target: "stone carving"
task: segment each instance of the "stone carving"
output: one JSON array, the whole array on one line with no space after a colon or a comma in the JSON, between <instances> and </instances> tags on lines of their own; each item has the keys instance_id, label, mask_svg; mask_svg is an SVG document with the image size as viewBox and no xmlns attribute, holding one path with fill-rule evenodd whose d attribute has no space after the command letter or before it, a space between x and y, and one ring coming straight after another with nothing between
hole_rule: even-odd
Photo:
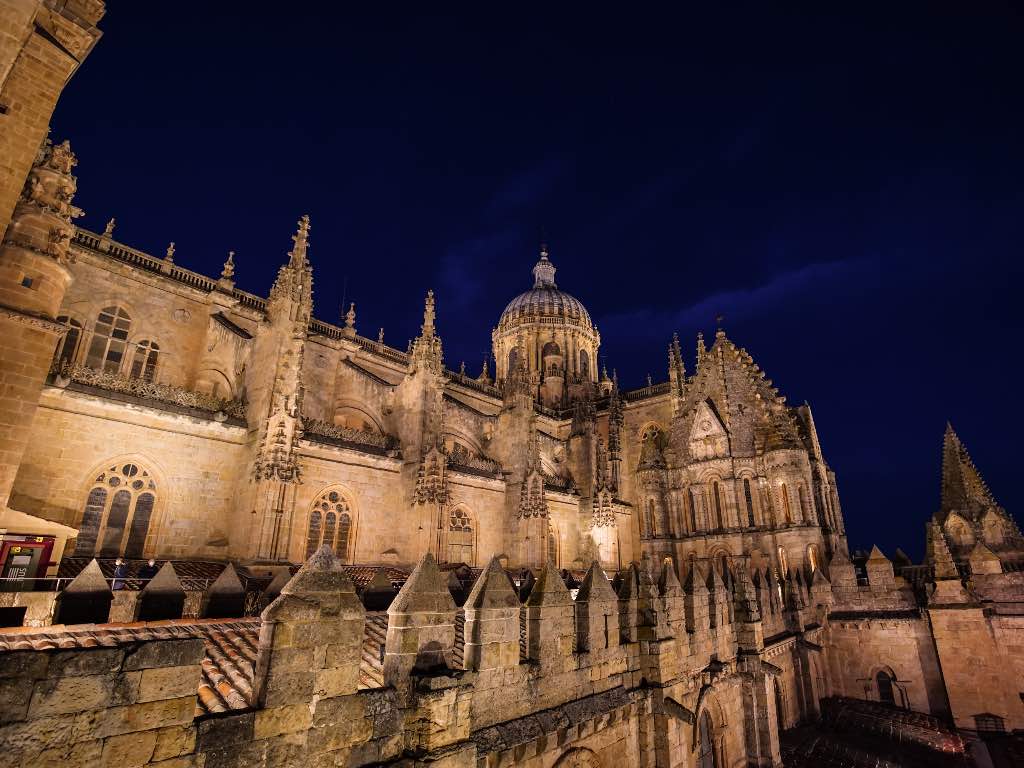
<instances>
[{"instance_id":1,"label":"stone carving","mask_svg":"<svg viewBox=\"0 0 1024 768\"><path fill-rule=\"evenodd\" d=\"M303 430L306 434L319 435L341 441L365 445L390 450L397 447L397 442L392 436L375 432L365 431L354 428L336 425L319 420L304 420Z\"/></svg>"},{"instance_id":2,"label":"stone carving","mask_svg":"<svg viewBox=\"0 0 1024 768\"><path fill-rule=\"evenodd\" d=\"M228 401L205 393L193 391L167 384L96 370L83 365L65 365L51 370L57 379L57 383L65 386L72 382L150 400L154 400L213 413L221 412L231 417L244 420L246 416L245 404L237 400Z\"/></svg>"}]
</instances>

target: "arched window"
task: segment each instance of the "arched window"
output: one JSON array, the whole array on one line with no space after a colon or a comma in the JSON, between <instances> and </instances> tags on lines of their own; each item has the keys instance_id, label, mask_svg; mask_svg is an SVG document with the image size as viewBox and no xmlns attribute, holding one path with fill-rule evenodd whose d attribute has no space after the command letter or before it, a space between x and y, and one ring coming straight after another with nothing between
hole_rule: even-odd
<instances>
[{"instance_id":1,"label":"arched window","mask_svg":"<svg viewBox=\"0 0 1024 768\"><path fill-rule=\"evenodd\" d=\"M748 520L748 524L751 528L756 526L754 513L751 488L749 479L744 478L743 482L744 494Z\"/></svg>"},{"instance_id":2,"label":"arched window","mask_svg":"<svg viewBox=\"0 0 1024 768\"><path fill-rule=\"evenodd\" d=\"M879 701L885 703L895 706L896 702L894 693L893 678L884 670L879 670L876 675L876 683L878 691Z\"/></svg>"},{"instance_id":3,"label":"arched window","mask_svg":"<svg viewBox=\"0 0 1024 768\"><path fill-rule=\"evenodd\" d=\"M798 492L801 516L803 521L811 521L810 508L808 502L807 495L804 486L801 484L798 488Z\"/></svg>"},{"instance_id":4,"label":"arched window","mask_svg":"<svg viewBox=\"0 0 1024 768\"><path fill-rule=\"evenodd\" d=\"M687 493L688 504L689 524L691 533L696 532L697 528L696 512L697 508L697 501L693 488L688 488Z\"/></svg>"},{"instance_id":5,"label":"arched window","mask_svg":"<svg viewBox=\"0 0 1024 768\"><path fill-rule=\"evenodd\" d=\"M697 768L715 768L716 764L712 734L712 725L710 716L706 710L700 717L698 729L698 738L696 762Z\"/></svg>"},{"instance_id":6,"label":"arched window","mask_svg":"<svg viewBox=\"0 0 1024 768\"><path fill-rule=\"evenodd\" d=\"M451 563L464 563L471 566L475 564L474 555L474 546L472 522L466 510L460 507L456 507L450 512L449 521L447 556L447 561Z\"/></svg>"},{"instance_id":7,"label":"arched window","mask_svg":"<svg viewBox=\"0 0 1024 768\"><path fill-rule=\"evenodd\" d=\"M783 484L781 486L781 496L785 518L786 523L791 524L793 519L787 485Z\"/></svg>"},{"instance_id":8,"label":"arched window","mask_svg":"<svg viewBox=\"0 0 1024 768\"><path fill-rule=\"evenodd\" d=\"M580 375L584 380L588 380L590 375L589 370L589 356L586 350L580 350Z\"/></svg>"},{"instance_id":9,"label":"arched window","mask_svg":"<svg viewBox=\"0 0 1024 768\"><path fill-rule=\"evenodd\" d=\"M65 366L70 366L74 364L83 329L81 323L67 316L58 316L57 322L63 324L66 328L65 334L57 346L54 357L54 364L58 370Z\"/></svg>"},{"instance_id":10,"label":"arched window","mask_svg":"<svg viewBox=\"0 0 1024 768\"><path fill-rule=\"evenodd\" d=\"M656 535L655 519L656 521L655 503L653 499L649 499L645 507L644 524L644 534L650 538Z\"/></svg>"},{"instance_id":11,"label":"arched window","mask_svg":"<svg viewBox=\"0 0 1024 768\"><path fill-rule=\"evenodd\" d=\"M130 377L134 379L142 379L146 381L153 381L158 359L159 347L156 342L145 340L137 343L131 366Z\"/></svg>"},{"instance_id":12,"label":"arched window","mask_svg":"<svg viewBox=\"0 0 1024 768\"><path fill-rule=\"evenodd\" d=\"M350 562L351 554L350 547L352 515L349 502L339 490L331 489L321 493L312 506L307 529L306 555L307 559L324 544L330 546L340 560L344 563Z\"/></svg>"},{"instance_id":13,"label":"arched window","mask_svg":"<svg viewBox=\"0 0 1024 768\"><path fill-rule=\"evenodd\" d=\"M788 563L788 559L784 548L780 547L778 549L778 556L780 573L782 578L787 577L789 572Z\"/></svg>"},{"instance_id":14,"label":"arched window","mask_svg":"<svg viewBox=\"0 0 1024 768\"><path fill-rule=\"evenodd\" d=\"M142 557L156 499L156 484L148 471L132 463L111 466L97 476L87 496L80 524L75 551L76 556Z\"/></svg>"},{"instance_id":15,"label":"arched window","mask_svg":"<svg viewBox=\"0 0 1024 768\"><path fill-rule=\"evenodd\" d=\"M549 524L546 546L546 559L557 566L558 562L558 546L557 535L554 529L554 527Z\"/></svg>"},{"instance_id":16,"label":"arched window","mask_svg":"<svg viewBox=\"0 0 1024 768\"><path fill-rule=\"evenodd\" d=\"M725 529L720 486L716 480L712 485L713 500L716 516L718 529L720 530Z\"/></svg>"},{"instance_id":17,"label":"arched window","mask_svg":"<svg viewBox=\"0 0 1024 768\"><path fill-rule=\"evenodd\" d=\"M785 728L785 713L782 696L780 691L780 687L778 683L773 681L775 699L777 723L780 734Z\"/></svg>"},{"instance_id":18,"label":"arched window","mask_svg":"<svg viewBox=\"0 0 1024 768\"><path fill-rule=\"evenodd\" d=\"M507 359L508 362L507 367L506 376L511 376L517 368L519 359L518 354L518 349L514 348L509 351Z\"/></svg>"},{"instance_id":19,"label":"arched window","mask_svg":"<svg viewBox=\"0 0 1024 768\"><path fill-rule=\"evenodd\" d=\"M557 356L561 354L559 345L555 341L550 341L543 346L542 351L542 359L551 356Z\"/></svg>"},{"instance_id":20,"label":"arched window","mask_svg":"<svg viewBox=\"0 0 1024 768\"><path fill-rule=\"evenodd\" d=\"M96 321L85 364L91 368L111 373L119 372L126 352L127 340L132 320L123 308L111 306L103 309L99 314Z\"/></svg>"},{"instance_id":21,"label":"arched window","mask_svg":"<svg viewBox=\"0 0 1024 768\"><path fill-rule=\"evenodd\" d=\"M817 549L815 544L808 545L807 551L808 555L808 562L811 569L812 573L818 569L819 563Z\"/></svg>"}]
</instances>

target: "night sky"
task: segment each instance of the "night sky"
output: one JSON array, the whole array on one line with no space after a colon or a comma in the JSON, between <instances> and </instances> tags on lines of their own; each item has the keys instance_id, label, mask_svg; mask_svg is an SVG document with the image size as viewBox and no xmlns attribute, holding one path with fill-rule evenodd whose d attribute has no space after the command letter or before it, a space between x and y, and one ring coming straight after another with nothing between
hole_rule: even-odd
<instances>
[{"instance_id":1,"label":"night sky","mask_svg":"<svg viewBox=\"0 0 1024 768\"><path fill-rule=\"evenodd\" d=\"M357 302L359 332L402 348L418 330L426 288L435 289L447 365L477 373L504 304L528 286L542 232L549 243L559 285L584 301L602 333L602 355L627 388L666 378L666 346L678 330L692 371L695 332L714 333L716 314L735 343L747 348L791 403L811 402L826 457L837 472L852 547L902 548L917 560L923 549L924 523L938 506L941 436L950 418L1000 502L1014 513L1024 506L1016 438L1024 428L1019 398L1024 155L1024 18L1007 4L886 4L886 14L846 16L738 5L677 15L603 13L598 7L508 6L454 16L416 15L393 5L304 12L300 3L263 13L259 3L212 3L187 14L178 3L110 3L100 43L64 92L53 121L54 138L70 138L78 156L80 224L98 231L116 215L115 238L160 256L174 239L178 264L215 277L229 249L236 251L238 287L266 296L301 214L311 214L316 316L337 322L343 297Z\"/></svg>"}]
</instances>

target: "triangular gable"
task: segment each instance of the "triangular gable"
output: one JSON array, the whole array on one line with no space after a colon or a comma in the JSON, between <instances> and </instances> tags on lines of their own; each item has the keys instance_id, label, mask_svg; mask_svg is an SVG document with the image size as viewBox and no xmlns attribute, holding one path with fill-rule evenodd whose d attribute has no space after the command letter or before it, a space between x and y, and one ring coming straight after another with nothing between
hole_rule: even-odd
<instances>
[{"instance_id":1,"label":"triangular gable","mask_svg":"<svg viewBox=\"0 0 1024 768\"><path fill-rule=\"evenodd\" d=\"M709 401L705 400L697 404L690 436L690 440L701 440L711 437L721 437L727 434L725 427Z\"/></svg>"}]
</instances>

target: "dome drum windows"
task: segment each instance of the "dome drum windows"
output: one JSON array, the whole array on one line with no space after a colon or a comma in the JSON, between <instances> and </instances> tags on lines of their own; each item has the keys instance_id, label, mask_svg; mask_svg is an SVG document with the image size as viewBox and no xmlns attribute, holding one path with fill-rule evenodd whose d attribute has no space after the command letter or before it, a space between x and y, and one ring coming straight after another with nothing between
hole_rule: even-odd
<instances>
[{"instance_id":1,"label":"dome drum windows","mask_svg":"<svg viewBox=\"0 0 1024 768\"><path fill-rule=\"evenodd\" d=\"M344 564L351 562L352 526L353 516L349 501L339 489L331 489L321 493L312 506L307 527L305 559L309 559L322 545L327 544Z\"/></svg>"},{"instance_id":2,"label":"dome drum windows","mask_svg":"<svg viewBox=\"0 0 1024 768\"><path fill-rule=\"evenodd\" d=\"M156 501L156 484L148 471L132 463L111 466L98 475L87 497L80 523L75 552L76 556L143 557Z\"/></svg>"}]
</instances>

